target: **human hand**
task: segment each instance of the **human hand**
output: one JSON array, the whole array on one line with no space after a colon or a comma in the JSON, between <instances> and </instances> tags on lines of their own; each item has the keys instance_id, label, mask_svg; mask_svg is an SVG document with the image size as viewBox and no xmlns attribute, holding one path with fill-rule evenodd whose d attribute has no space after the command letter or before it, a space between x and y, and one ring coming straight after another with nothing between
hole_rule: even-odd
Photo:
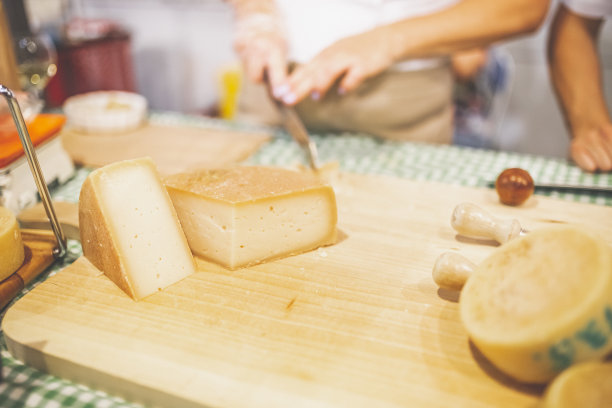
<instances>
[{"instance_id":1,"label":"human hand","mask_svg":"<svg viewBox=\"0 0 612 408\"><path fill-rule=\"evenodd\" d=\"M578 131L574 132L574 137L570 146L570 151L571 157L579 167L589 172L600 171L606 172L612 170L612 123L607 123L598 127L591 127Z\"/></svg>"},{"instance_id":2,"label":"human hand","mask_svg":"<svg viewBox=\"0 0 612 408\"><path fill-rule=\"evenodd\" d=\"M262 13L257 13L240 18L238 22L234 40L234 47L242 61L248 78L253 82L262 83L266 75L272 89L276 89L287 78L287 44L284 33L275 16Z\"/></svg>"},{"instance_id":3,"label":"human hand","mask_svg":"<svg viewBox=\"0 0 612 408\"><path fill-rule=\"evenodd\" d=\"M488 51L484 48L476 48L452 54L451 62L453 73L458 80L463 81L469 80L475 77L486 64L488 56Z\"/></svg>"},{"instance_id":4,"label":"human hand","mask_svg":"<svg viewBox=\"0 0 612 408\"><path fill-rule=\"evenodd\" d=\"M366 79L383 71L394 63L392 48L390 44L390 30L386 27L380 27L365 33L345 38L338 41L322 51L309 62L296 68L281 87L275 96L288 105L294 105L310 94L314 100L321 98L337 80L341 78L338 89L339 93L349 92L355 89Z\"/></svg>"}]
</instances>

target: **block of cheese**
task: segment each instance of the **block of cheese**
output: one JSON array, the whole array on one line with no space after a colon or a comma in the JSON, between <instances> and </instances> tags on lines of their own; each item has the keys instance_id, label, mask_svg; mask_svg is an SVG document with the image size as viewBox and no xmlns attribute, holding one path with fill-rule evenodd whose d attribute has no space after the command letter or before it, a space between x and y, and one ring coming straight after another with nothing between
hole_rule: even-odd
<instances>
[{"instance_id":1,"label":"block of cheese","mask_svg":"<svg viewBox=\"0 0 612 408\"><path fill-rule=\"evenodd\" d=\"M11 211L4 207L0 207L0 281L6 279L22 265L24 260L24 246L16 217Z\"/></svg>"},{"instance_id":2,"label":"block of cheese","mask_svg":"<svg viewBox=\"0 0 612 408\"><path fill-rule=\"evenodd\" d=\"M467 281L460 296L460 313L462 321L472 341L488 359L502 371L522 382L546 383L562 371L575 363L605 356L612 350L612 250L600 237L575 226L557 226L537 230L496 248L491 255L478 265Z\"/></svg>"},{"instance_id":3,"label":"block of cheese","mask_svg":"<svg viewBox=\"0 0 612 408\"><path fill-rule=\"evenodd\" d=\"M607 362L594 361L574 365L563 372L550 384L545 393L542 406L544 408L565 408L588 407L612 407L612 362Z\"/></svg>"},{"instance_id":4,"label":"block of cheese","mask_svg":"<svg viewBox=\"0 0 612 408\"><path fill-rule=\"evenodd\" d=\"M134 299L140 299L177 282L195 271L195 263L173 206L151 159L145 158L114 163L91 172L82 187L79 199L79 223L83 253L95 266L106 274L113 282Z\"/></svg>"},{"instance_id":5,"label":"block of cheese","mask_svg":"<svg viewBox=\"0 0 612 408\"><path fill-rule=\"evenodd\" d=\"M269 260L305 252L335 242L336 236L337 210L334 189L313 173L261 166L245 166L227 169L209 170L174 175L166 178L165 182L192 250L196 254L231 269L257 264Z\"/></svg>"}]
</instances>

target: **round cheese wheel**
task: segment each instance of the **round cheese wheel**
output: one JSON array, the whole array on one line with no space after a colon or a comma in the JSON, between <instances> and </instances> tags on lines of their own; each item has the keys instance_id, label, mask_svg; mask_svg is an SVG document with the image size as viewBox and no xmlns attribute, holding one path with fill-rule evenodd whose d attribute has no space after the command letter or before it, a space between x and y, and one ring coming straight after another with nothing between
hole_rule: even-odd
<instances>
[{"instance_id":1,"label":"round cheese wheel","mask_svg":"<svg viewBox=\"0 0 612 408\"><path fill-rule=\"evenodd\" d=\"M586 363L578 364L566 370L557 377L554 380L547 389L542 404L543 408L564 408L587 407L608 407L612 406L612 362L588 362Z\"/></svg>"},{"instance_id":2,"label":"round cheese wheel","mask_svg":"<svg viewBox=\"0 0 612 408\"><path fill-rule=\"evenodd\" d=\"M496 248L490 256L478 265L467 281L460 296L460 313L462 321L472 341L487 358L502 371L520 381L532 383L546 383L573 363L602 357L612 350L612 249L599 237L574 226L556 226L535 231Z\"/></svg>"},{"instance_id":3,"label":"round cheese wheel","mask_svg":"<svg viewBox=\"0 0 612 408\"><path fill-rule=\"evenodd\" d=\"M24 260L24 248L18 224L15 215L9 210L0 206L0 281L7 278L21 266Z\"/></svg>"}]
</instances>

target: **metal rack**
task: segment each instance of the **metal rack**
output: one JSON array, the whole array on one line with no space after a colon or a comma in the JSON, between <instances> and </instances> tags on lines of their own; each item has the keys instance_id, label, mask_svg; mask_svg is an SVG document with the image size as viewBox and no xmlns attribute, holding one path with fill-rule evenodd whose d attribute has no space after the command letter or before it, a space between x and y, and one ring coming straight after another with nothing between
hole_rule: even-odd
<instances>
[{"instance_id":1,"label":"metal rack","mask_svg":"<svg viewBox=\"0 0 612 408\"><path fill-rule=\"evenodd\" d=\"M61 226L57 218L44 177L20 108L16 98L11 90L0 83L0 93L6 100L14 122L30 168L47 215L50 221L52 230L57 240L57 247L52 251L56 259L61 259L67 254L67 241Z\"/></svg>"}]
</instances>

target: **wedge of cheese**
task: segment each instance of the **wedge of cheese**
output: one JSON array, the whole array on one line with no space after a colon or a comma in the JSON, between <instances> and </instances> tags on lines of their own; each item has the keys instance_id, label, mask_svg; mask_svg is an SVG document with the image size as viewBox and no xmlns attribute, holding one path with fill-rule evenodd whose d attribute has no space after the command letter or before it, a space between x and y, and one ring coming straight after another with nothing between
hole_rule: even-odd
<instances>
[{"instance_id":1,"label":"wedge of cheese","mask_svg":"<svg viewBox=\"0 0 612 408\"><path fill-rule=\"evenodd\" d=\"M545 383L570 366L579 362L602 357L612 350L612 249L599 237L574 226L558 226L537 230L503 245L476 267L475 271L468 279L460 296L460 312L462 321L471 339L484 355L501 370L520 381L534 383Z\"/></svg>"},{"instance_id":2,"label":"wedge of cheese","mask_svg":"<svg viewBox=\"0 0 612 408\"><path fill-rule=\"evenodd\" d=\"M95 266L106 274L113 282L134 299L140 299L164 288L182 279L195 271L194 261L175 211L152 161L147 158L114 163L93 171L84 182L79 199L79 223L83 253Z\"/></svg>"},{"instance_id":3,"label":"wedge of cheese","mask_svg":"<svg viewBox=\"0 0 612 408\"><path fill-rule=\"evenodd\" d=\"M547 389L544 396L542 407L547 408L605 407L612 407L612 362L607 362L593 361L575 365L566 370L553 380Z\"/></svg>"},{"instance_id":4,"label":"wedge of cheese","mask_svg":"<svg viewBox=\"0 0 612 408\"><path fill-rule=\"evenodd\" d=\"M16 217L11 211L4 207L0 207L0 281L6 279L22 265L25 257L23 242Z\"/></svg>"},{"instance_id":5,"label":"wedge of cheese","mask_svg":"<svg viewBox=\"0 0 612 408\"><path fill-rule=\"evenodd\" d=\"M196 254L231 269L257 264L272 259L296 254L334 243L336 238L337 210L334 189L312 173L301 172L278 168L252 166L181 174L168 177L165 182L192 250Z\"/></svg>"}]
</instances>

